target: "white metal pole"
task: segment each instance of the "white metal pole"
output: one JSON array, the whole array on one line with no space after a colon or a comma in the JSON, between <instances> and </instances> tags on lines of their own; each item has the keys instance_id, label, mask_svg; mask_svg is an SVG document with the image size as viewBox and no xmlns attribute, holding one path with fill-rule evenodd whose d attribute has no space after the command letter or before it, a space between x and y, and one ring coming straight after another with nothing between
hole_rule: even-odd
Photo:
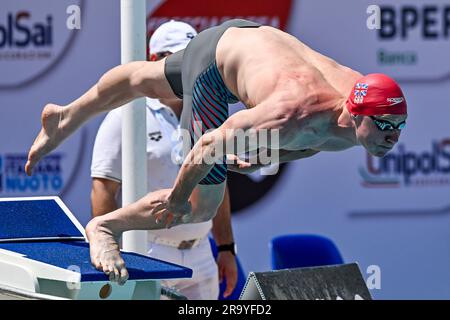
<instances>
[{"instance_id":1,"label":"white metal pole","mask_svg":"<svg viewBox=\"0 0 450 320\"><path fill-rule=\"evenodd\" d=\"M122 133L122 198L123 206L127 205L136 201L147 193L146 128L146 113L145 98L139 98L127 104L123 107ZM124 64L133 61L146 59L146 0L121 0L121 63ZM124 233L123 238L123 250L146 254L147 252L147 231L129 231Z\"/></svg>"}]
</instances>

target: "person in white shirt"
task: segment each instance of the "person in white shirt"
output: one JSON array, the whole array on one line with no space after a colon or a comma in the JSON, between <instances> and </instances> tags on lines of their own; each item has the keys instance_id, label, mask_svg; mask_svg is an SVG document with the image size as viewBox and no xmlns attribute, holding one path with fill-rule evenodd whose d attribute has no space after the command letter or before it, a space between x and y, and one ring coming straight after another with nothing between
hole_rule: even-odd
<instances>
[{"instance_id":1,"label":"person in white shirt","mask_svg":"<svg viewBox=\"0 0 450 320\"><path fill-rule=\"evenodd\" d=\"M148 231L148 256L186 266L193 270L193 278L187 279L165 280L160 283L164 286L174 289L189 299L217 299L219 294L219 280L226 279L227 284L224 296L230 296L237 282L237 271L231 222L229 198L227 189L224 200L214 219L206 222L179 225L169 229L153 230ZM99 128L95 142L91 167L92 187L91 199L93 216L98 216L116 210L120 205L121 167L121 121L122 108L109 112ZM173 160L176 133L182 108L182 100L162 101L148 98L146 111L147 123L147 138L148 192L173 186L180 167ZM156 61L185 48L189 42L197 33L191 26L185 23L172 20L160 26L154 33L150 40L150 53L149 60ZM215 262L207 236L210 230L219 248L217 263Z\"/></svg>"}]
</instances>

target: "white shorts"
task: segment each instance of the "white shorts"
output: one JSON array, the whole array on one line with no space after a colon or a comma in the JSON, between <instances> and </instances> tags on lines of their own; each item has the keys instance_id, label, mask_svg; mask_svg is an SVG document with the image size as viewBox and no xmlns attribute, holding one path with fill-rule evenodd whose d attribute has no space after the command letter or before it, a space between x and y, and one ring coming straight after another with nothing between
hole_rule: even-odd
<instances>
[{"instance_id":1,"label":"white shorts","mask_svg":"<svg viewBox=\"0 0 450 320\"><path fill-rule=\"evenodd\" d=\"M161 285L174 289L191 300L217 300L219 293L218 268L212 253L208 237L205 237L198 245L190 249L182 250L169 246L149 242L148 249L148 255L154 258L184 266L192 269L193 273L192 278L182 279L161 280Z\"/></svg>"}]
</instances>

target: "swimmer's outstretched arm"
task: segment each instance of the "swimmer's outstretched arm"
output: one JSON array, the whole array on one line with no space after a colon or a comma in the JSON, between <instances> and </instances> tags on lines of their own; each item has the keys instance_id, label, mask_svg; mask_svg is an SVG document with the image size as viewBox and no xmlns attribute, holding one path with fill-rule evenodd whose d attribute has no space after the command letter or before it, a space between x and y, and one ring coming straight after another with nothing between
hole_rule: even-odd
<instances>
[{"instance_id":1,"label":"swimmer's outstretched arm","mask_svg":"<svg viewBox=\"0 0 450 320\"><path fill-rule=\"evenodd\" d=\"M197 142L187 156L183 163L176 180L171 194L168 199L167 210L156 213L159 219L163 219L170 212L177 213L178 207L183 208L187 202L192 192L197 185L209 172L214 165L215 161L223 158L226 152L225 146L233 141L238 130L261 129L279 129L281 132L289 120L285 113L285 108L281 105L277 105L277 101L267 101L258 105L253 108L240 111L234 114L229 118L217 129L203 135ZM257 146L246 146L246 151L256 150ZM220 203L210 205L212 210L215 210ZM209 198L214 198L218 195L211 194ZM211 188L212 193L217 189ZM217 192L224 192L218 189ZM199 222L195 217L195 222Z\"/></svg>"},{"instance_id":2,"label":"swimmer's outstretched arm","mask_svg":"<svg viewBox=\"0 0 450 320\"><path fill-rule=\"evenodd\" d=\"M156 62L137 61L115 67L104 74L97 83L79 98L64 107L53 104L47 104L43 110L41 118L42 128L31 148L28 157L28 161L25 167L26 173L30 175L35 164L44 156L54 149L80 126L90 118L100 113L114 109L136 98L147 96L154 98L176 98L164 74L164 60Z\"/></svg>"}]
</instances>

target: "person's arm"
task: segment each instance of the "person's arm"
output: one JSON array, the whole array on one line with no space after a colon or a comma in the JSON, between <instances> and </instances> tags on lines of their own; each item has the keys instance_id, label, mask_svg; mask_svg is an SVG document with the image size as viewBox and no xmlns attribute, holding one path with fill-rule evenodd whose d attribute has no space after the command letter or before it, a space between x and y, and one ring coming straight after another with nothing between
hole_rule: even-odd
<instances>
[{"instance_id":1,"label":"person's arm","mask_svg":"<svg viewBox=\"0 0 450 320\"><path fill-rule=\"evenodd\" d=\"M103 215L113 211L117 209L118 207L116 200L116 196L121 183L115 181L103 178L95 178L95 176L92 180L91 200L92 212L92 216L95 217Z\"/></svg>"},{"instance_id":2,"label":"person's arm","mask_svg":"<svg viewBox=\"0 0 450 320\"><path fill-rule=\"evenodd\" d=\"M257 141L256 136L261 129L269 131L277 130L282 140L283 135L295 128L297 123L298 103L293 99L286 99L286 96L278 95L265 100L253 108L239 111L230 117L218 128L203 135L196 143L186 157L176 178L174 186L169 194L165 194L160 200L160 204L152 210L151 215L155 217L157 221L165 221L165 226L170 226L181 221L182 223L201 222L209 220L213 216L203 213L215 213L223 198L224 189L222 184L211 186L202 186L203 191L208 191L207 201L201 201L202 214L195 216L190 205L189 199L194 189L198 184L209 172L217 160L222 159L227 152L227 146L234 146L234 141L242 132L250 134L250 143L244 143L242 150L232 151L239 153L256 150L259 146L251 141ZM266 143L260 147L270 148L273 143Z\"/></svg>"},{"instance_id":3,"label":"person's arm","mask_svg":"<svg viewBox=\"0 0 450 320\"><path fill-rule=\"evenodd\" d=\"M230 244L234 243L231 220L231 208L228 187L226 187L224 197L216 215L212 221L212 234L217 246ZM220 251L218 254L217 261L219 272L219 281L221 282L226 278L226 289L224 293L224 297L228 297L233 291L237 282L237 266L235 257L233 253L229 251Z\"/></svg>"},{"instance_id":4,"label":"person's arm","mask_svg":"<svg viewBox=\"0 0 450 320\"><path fill-rule=\"evenodd\" d=\"M227 144L232 144L238 131L242 130L245 132L250 129L265 129L269 130L274 129L282 130L290 119L289 115L285 114L286 108L275 102L268 101L250 109L243 110L234 114L229 118L218 128L210 132L205 133L197 142L188 154L182 165L174 185L173 191L169 197L169 208L176 212L178 207L182 207L188 200L193 190L196 186L209 172L217 160L222 159L226 152L226 148ZM250 151L254 150L258 147L246 145L244 151Z\"/></svg>"},{"instance_id":5,"label":"person's arm","mask_svg":"<svg viewBox=\"0 0 450 320\"><path fill-rule=\"evenodd\" d=\"M92 152L91 169L92 184L91 195L91 200L92 216L97 217L113 211L119 208L120 204L116 200L116 196L119 191L121 183L121 144L121 133L122 129L121 122L122 118L120 109L108 113L102 122L97 132Z\"/></svg>"}]
</instances>

